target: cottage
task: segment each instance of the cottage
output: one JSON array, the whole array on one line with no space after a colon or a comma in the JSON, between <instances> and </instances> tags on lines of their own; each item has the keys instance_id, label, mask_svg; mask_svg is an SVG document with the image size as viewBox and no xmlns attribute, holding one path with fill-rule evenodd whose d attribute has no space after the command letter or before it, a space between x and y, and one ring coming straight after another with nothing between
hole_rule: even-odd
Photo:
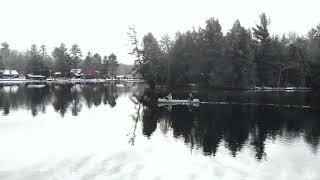
<instances>
[{"instance_id":1,"label":"cottage","mask_svg":"<svg viewBox=\"0 0 320 180\"><path fill-rule=\"evenodd\" d=\"M82 73L82 69L71 69L70 72L72 73L81 74Z\"/></svg>"},{"instance_id":2,"label":"cottage","mask_svg":"<svg viewBox=\"0 0 320 180\"><path fill-rule=\"evenodd\" d=\"M71 69L70 71L70 75L71 77L80 78L84 78L84 74L82 73L82 69Z\"/></svg>"},{"instance_id":3,"label":"cottage","mask_svg":"<svg viewBox=\"0 0 320 180\"><path fill-rule=\"evenodd\" d=\"M0 72L0 73L3 79L4 78L18 78L19 77L19 73L15 70L4 70Z\"/></svg>"}]
</instances>

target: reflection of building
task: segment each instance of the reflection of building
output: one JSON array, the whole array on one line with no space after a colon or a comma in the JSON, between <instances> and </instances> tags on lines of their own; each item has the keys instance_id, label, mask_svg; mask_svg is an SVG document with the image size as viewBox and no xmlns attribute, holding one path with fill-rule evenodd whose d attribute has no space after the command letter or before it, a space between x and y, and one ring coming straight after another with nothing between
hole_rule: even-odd
<instances>
[{"instance_id":1,"label":"reflection of building","mask_svg":"<svg viewBox=\"0 0 320 180\"><path fill-rule=\"evenodd\" d=\"M18 78L19 77L19 73L15 70L2 70L4 71L0 71L0 77L7 78Z\"/></svg>"},{"instance_id":2,"label":"reflection of building","mask_svg":"<svg viewBox=\"0 0 320 180\"><path fill-rule=\"evenodd\" d=\"M19 86L14 85L12 86L4 86L3 88L3 92L6 93L12 93L13 94L18 92Z\"/></svg>"},{"instance_id":3,"label":"reflection of building","mask_svg":"<svg viewBox=\"0 0 320 180\"><path fill-rule=\"evenodd\" d=\"M37 80L45 80L46 78L46 76L39 75L27 74L26 77L26 79Z\"/></svg>"},{"instance_id":4,"label":"reflection of building","mask_svg":"<svg viewBox=\"0 0 320 180\"><path fill-rule=\"evenodd\" d=\"M135 77L135 75L128 73L129 74L122 75L118 75L117 74L116 79L121 81L122 80L136 80L139 78Z\"/></svg>"}]
</instances>

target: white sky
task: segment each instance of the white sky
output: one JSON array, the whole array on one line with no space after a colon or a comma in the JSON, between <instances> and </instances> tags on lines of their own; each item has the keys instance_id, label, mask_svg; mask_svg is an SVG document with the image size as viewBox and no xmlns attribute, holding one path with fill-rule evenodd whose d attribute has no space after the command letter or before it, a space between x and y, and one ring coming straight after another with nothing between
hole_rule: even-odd
<instances>
[{"instance_id":1,"label":"white sky","mask_svg":"<svg viewBox=\"0 0 320 180\"><path fill-rule=\"evenodd\" d=\"M69 47L76 42L82 50L84 55L89 51L103 55L109 54L112 52L116 54L120 62L132 64L134 60L128 55L129 49L127 33L129 25L135 25L140 38L148 32L152 32L159 40L163 34L168 33L173 39L175 32L188 30L193 27L203 26L205 21L211 17L218 18L225 33L230 28L235 20L239 19L243 26L248 28L253 26L258 20L258 15L262 12L266 12L271 19L270 31L274 34L280 34L294 31L300 34L306 34L308 30L320 23L320 15L319 10L320 4L320 0L223 0L195 0L191 1L185 0L112 0L0 0L0 42L5 41L9 43L11 49L16 49L21 51L25 51L34 43L38 45L44 44L48 46L49 50L63 42Z\"/></svg>"}]
</instances>

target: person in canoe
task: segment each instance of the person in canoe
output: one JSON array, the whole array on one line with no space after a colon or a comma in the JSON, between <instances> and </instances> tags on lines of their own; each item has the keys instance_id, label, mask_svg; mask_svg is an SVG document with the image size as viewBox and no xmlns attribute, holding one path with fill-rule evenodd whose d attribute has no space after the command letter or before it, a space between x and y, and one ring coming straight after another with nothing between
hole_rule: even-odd
<instances>
[{"instance_id":1,"label":"person in canoe","mask_svg":"<svg viewBox=\"0 0 320 180\"><path fill-rule=\"evenodd\" d=\"M193 101L193 97L192 93L189 93L189 98L188 99L189 101Z\"/></svg>"},{"instance_id":2,"label":"person in canoe","mask_svg":"<svg viewBox=\"0 0 320 180\"><path fill-rule=\"evenodd\" d=\"M163 98L168 100L171 101L172 99L172 95L173 94L169 93L170 94Z\"/></svg>"}]
</instances>

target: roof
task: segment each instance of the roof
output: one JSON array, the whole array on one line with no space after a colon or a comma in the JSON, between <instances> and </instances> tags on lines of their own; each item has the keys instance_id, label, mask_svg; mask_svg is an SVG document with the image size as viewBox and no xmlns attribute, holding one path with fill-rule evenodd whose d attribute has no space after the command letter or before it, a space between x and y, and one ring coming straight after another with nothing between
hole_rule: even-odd
<instances>
[{"instance_id":1,"label":"roof","mask_svg":"<svg viewBox=\"0 0 320 180\"><path fill-rule=\"evenodd\" d=\"M19 75L19 73L15 70L3 70L2 73L4 75Z\"/></svg>"},{"instance_id":2,"label":"roof","mask_svg":"<svg viewBox=\"0 0 320 180\"><path fill-rule=\"evenodd\" d=\"M82 69L71 69L70 71L71 73L75 73L80 74L82 71Z\"/></svg>"},{"instance_id":3,"label":"roof","mask_svg":"<svg viewBox=\"0 0 320 180\"><path fill-rule=\"evenodd\" d=\"M63 73L59 72L55 72L54 75L61 75Z\"/></svg>"},{"instance_id":4,"label":"roof","mask_svg":"<svg viewBox=\"0 0 320 180\"><path fill-rule=\"evenodd\" d=\"M19 75L19 73L15 70L11 70L11 75Z\"/></svg>"},{"instance_id":5,"label":"roof","mask_svg":"<svg viewBox=\"0 0 320 180\"><path fill-rule=\"evenodd\" d=\"M3 70L3 75L11 75L10 70Z\"/></svg>"}]
</instances>

